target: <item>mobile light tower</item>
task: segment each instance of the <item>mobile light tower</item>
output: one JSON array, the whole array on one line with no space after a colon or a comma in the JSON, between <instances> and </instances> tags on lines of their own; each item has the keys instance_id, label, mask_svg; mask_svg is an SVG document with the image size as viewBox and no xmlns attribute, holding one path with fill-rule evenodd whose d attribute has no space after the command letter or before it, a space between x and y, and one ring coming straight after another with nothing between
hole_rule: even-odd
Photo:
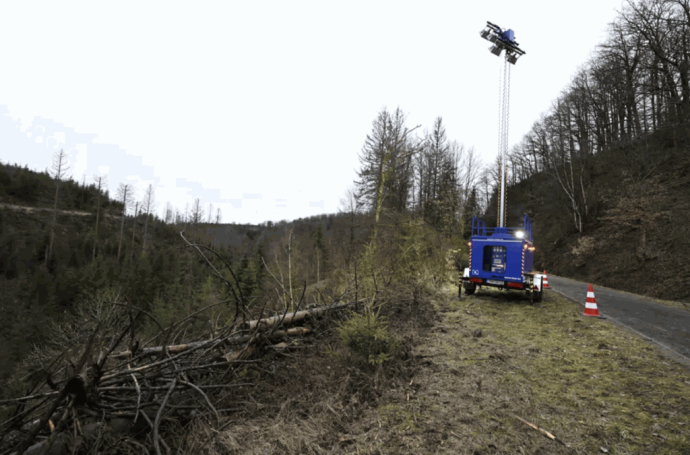
<instances>
[{"instance_id":1,"label":"mobile light tower","mask_svg":"<svg viewBox=\"0 0 690 455\"><path fill-rule=\"evenodd\" d=\"M505 157L508 147L510 92L510 75L511 65L515 65L519 57L526 53L518 47L513 29L503 30L497 25L487 21L487 26L480 32L480 36L494 44L489 49L491 53L500 57L505 50L505 57L503 62L502 81L499 81L499 139L498 144L501 157L501 177L500 196L497 225L499 227L504 227L506 223L505 203L506 187L505 189L506 173Z\"/></svg>"},{"instance_id":2,"label":"mobile light tower","mask_svg":"<svg viewBox=\"0 0 690 455\"><path fill-rule=\"evenodd\" d=\"M525 290L532 301L540 301L542 297L542 276L531 271L534 251L531 222L527 215L524 215L523 226L519 228L506 228L506 172L505 157L508 146L510 79L510 69L525 52L519 46L515 39L514 31L510 29L504 30L497 25L487 21L487 25L480 33L481 37L491 42L490 53L500 57L505 51L502 72L502 79L499 83L499 149L501 155L501 177L499 205L496 228L487 228L484 222L475 216L472 220L472 234L469 244L469 267L464 269L462 284L459 288L460 296L463 286L467 295L473 294L478 286L489 286L504 289Z\"/></svg>"}]
</instances>

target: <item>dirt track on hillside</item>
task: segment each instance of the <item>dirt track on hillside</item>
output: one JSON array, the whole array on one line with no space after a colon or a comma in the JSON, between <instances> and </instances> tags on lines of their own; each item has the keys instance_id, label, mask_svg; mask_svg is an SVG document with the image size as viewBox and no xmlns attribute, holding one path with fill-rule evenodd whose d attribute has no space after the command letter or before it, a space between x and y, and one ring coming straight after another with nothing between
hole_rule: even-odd
<instances>
[{"instance_id":1,"label":"dirt track on hillside","mask_svg":"<svg viewBox=\"0 0 690 455\"><path fill-rule=\"evenodd\" d=\"M0 203L0 208L5 208L13 210L23 211L28 213L43 212L51 212L54 210L52 208L40 207L20 206L11 204ZM59 210L58 208L57 212L63 215L86 216L93 216L94 214L89 212L77 211ZM111 217L115 217L114 215L108 214L103 215L104 216Z\"/></svg>"}]
</instances>

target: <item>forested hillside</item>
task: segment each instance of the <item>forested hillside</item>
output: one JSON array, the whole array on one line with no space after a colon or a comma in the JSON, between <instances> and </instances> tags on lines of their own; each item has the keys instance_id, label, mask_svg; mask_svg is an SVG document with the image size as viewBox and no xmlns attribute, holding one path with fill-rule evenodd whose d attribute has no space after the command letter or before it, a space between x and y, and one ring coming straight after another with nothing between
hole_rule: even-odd
<instances>
[{"instance_id":1,"label":"forested hillside","mask_svg":"<svg viewBox=\"0 0 690 455\"><path fill-rule=\"evenodd\" d=\"M509 154L509 172L508 209L515 219L524 211L533 216L537 249L536 265L561 275L592 281L616 288L667 299L687 299L690 295L690 272L685 259L690 253L688 238L688 216L690 152L690 9L687 1L644 0L627 4L610 26L609 36L582 67L561 94Z\"/></svg>"}]
</instances>

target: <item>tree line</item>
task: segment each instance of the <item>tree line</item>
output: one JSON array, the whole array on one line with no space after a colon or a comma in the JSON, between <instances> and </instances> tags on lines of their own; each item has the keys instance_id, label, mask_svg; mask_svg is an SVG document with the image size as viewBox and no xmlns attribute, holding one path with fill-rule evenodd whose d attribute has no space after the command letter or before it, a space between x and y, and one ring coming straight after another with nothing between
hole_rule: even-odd
<instances>
[{"instance_id":1,"label":"tree line","mask_svg":"<svg viewBox=\"0 0 690 455\"><path fill-rule=\"evenodd\" d=\"M371 132L367 135L359 156L360 165L354 187L348 196L349 205L363 211L405 213L421 217L425 222L451 236L461 231L463 226L468 226L471 217L484 210L492 190L489 186L483 192L480 184L481 178L486 172L475 150L447 137L446 129L441 116L435 119L432 129L416 134L419 127L409 128L406 124L406 115L399 107L392 112L384 107L373 120Z\"/></svg>"}]
</instances>

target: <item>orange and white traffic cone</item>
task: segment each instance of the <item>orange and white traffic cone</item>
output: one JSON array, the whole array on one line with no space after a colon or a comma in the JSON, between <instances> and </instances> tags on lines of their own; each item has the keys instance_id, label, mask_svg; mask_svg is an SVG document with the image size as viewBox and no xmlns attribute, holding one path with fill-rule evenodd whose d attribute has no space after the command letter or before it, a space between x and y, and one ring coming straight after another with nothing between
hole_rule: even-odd
<instances>
[{"instance_id":1,"label":"orange and white traffic cone","mask_svg":"<svg viewBox=\"0 0 690 455\"><path fill-rule=\"evenodd\" d=\"M548 279L547 275L546 270L544 270L543 277L543 289L550 289L549 285L548 284Z\"/></svg>"},{"instance_id":2,"label":"orange and white traffic cone","mask_svg":"<svg viewBox=\"0 0 690 455\"><path fill-rule=\"evenodd\" d=\"M597 307L595 296L593 290L592 284L590 282L589 286L585 305L584 316L590 316L601 317Z\"/></svg>"}]
</instances>

